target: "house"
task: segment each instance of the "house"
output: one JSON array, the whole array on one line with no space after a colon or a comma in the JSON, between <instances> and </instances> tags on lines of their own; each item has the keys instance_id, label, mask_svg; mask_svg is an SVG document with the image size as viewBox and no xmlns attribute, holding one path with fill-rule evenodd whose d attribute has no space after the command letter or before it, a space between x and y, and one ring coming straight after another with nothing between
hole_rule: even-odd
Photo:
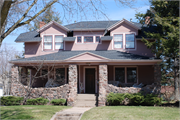
<instances>
[{"instance_id":1,"label":"house","mask_svg":"<svg viewBox=\"0 0 180 120\"><path fill-rule=\"evenodd\" d=\"M140 88L131 87L135 84L151 85L153 83L157 83L161 80L160 68L158 64L162 61L155 58L155 55L151 52L152 50L147 48L145 44L141 41L143 36L150 41L154 41L154 39L147 38L144 33L144 31L154 31L153 26L149 28L146 24L144 27L139 23L132 22L125 19L118 21L87 21L79 22L63 26L53 21L45 25L42 21L40 24L40 30L23 33L19 35L15 42L23 42L25 46L25 58L9 61L14 65L12 68L12 95L25 95L26 91L24 91L22 85L18 81L22 80L21 74L28 74L30 82L33 79L32 87L34 88L32 91L32 97L36 97L40 94L50 99L63 97L67 99L68 105L74 105L76 100L77 94L98 94L98 106L105 105L105 96L117 87L121 92L121 88L125 91L131 89L134 91L138 92ZM54 81L54 86L59 86L61 87L44 88L48 81ZM39 78L33 78L34 75L39 75ZM128 89L124 89L124 87L128 87ZM21 70L17 69L21 67Z\"/></svg>"}]
</instances>

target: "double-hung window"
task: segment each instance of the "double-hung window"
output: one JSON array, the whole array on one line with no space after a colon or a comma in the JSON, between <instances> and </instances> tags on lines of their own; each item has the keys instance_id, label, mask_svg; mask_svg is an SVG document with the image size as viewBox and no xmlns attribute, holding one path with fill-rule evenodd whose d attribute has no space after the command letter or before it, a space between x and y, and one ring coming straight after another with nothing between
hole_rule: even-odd
<instances>
[{"instance_id":1,"label":"double-hung window","mask_svg":"<svg viewBox=\"0 0 180 120\"><path fill-rule=\"evenodd\" d=\"M84 36L84 43L88 43L89 42L93 43L93 36Z\"/></svg>"},{"instance_id":2,"label":"double-hung window","mask_svg":"<svg viewBox=\"0 0 180 120\"><path fill-rule=\"evenodd\" d=\"M135 48L135 41L134 34L126 34L126 48Z\"/></svg>"},{"instance_id":3,"label":"double-hung window","mask_svg":"<svg viewBox=\"0 0 180 120\"><path fill-rule=\"evenodd\" d=\"M121 34L115 34L114 37L114 48L123 48L123 35Z\"/></svg>"},{"instance_id":4,"label":"double-hung window","mask_svg":"<svg viewBox=\"0 0 180 120\"><path fill-rule=\"evenodd\" d=\"M44 36L44 49L47 50L51 50L52 48L52 36Z\"/></svg>"},{"instance_id":5,"label":"double-hung window","mask_svg":"<svg viewBox=\"0 0 180 120\"><path fill-rule=\"evenodd\" d=\"M64 46L63 43L63 36L61 35L55 35L55 49L57 50L65 48L62 46Z\"/></svg>"}]
</instances>

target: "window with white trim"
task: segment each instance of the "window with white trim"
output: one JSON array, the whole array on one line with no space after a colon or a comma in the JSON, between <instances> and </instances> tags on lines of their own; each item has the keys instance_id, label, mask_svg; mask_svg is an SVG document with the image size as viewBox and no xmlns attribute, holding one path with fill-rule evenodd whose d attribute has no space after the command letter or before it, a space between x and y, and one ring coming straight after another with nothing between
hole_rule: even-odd
<instances>
[{"instance_id":1,"label":"window with white trim","mask_svg":"<svg viewBox=\"0 0 180 120\"><path fill-rule=\"evenodd\" d=\"M84 36L84 43L89 42L93 43L93 36Z\"/></svg>"},{"instance_id":2,"label":"window with white trim","mask_svg":"<svg viewBox=\"0 0 180 120\"><path fill-rule=\"evenodd\" d=\"M134 34L126 34L126 48L135 48L135 41Z\"/></svg>"},{"instance_id":3,"label":"window with white trim","mask_svg":"<svg viewBox=\"0 0 180 120\"><path fill-rule=\"evenodd\" d=\"M137 68L135 67L115 67L115 81L118 81L122 83L137 83Z\"/></svg>"},{"instance_id":4,"label":"window with white trim","mask_svg":"<svg viewBox=\"0 0 180 120\"><path fill-rule=\"evenodd\" d=\"M52 48L52 36L44 36L44 49L47 50L51 50Z\"/></svg>"},{"instance_id":5,"label":"window with white trim","mask_svg":"<svg viewBox=\"0 0 180 120\"><path fill-rule=\"evenodd\" d=\"M55 47L56 51L58 49L63 49L64 48L63 45L64 47L63 40L63 36L61 35L55 35Z\"/></svg>"},{"instance_id":6,"label":"window with white trim","mask_svg":"<svg viewBox=\"0 0 180 120\"><path fill-rule=\"evenodd\" d=\"M101 42L100 36L96 36L96 42L99 43Z\"/></svg>"},{"instance_id":7,"label":"window with white trim","mask_svg":"<svg viewBox=\"0 0 180 120\"><path fill-rule=\"evenodd\" d=\"M81 36L80 36L78 37L77 38L77 43L81 43Z\"/></svg>"},{"instance_id":8,"label":"window with white trim","mask_svg":"<svg viewBox=\"0 0 180 120\"><path fill-rule=\"evenodd\" d=\"M114 48L123 48L123 35L121 34L115 34L114 37Z\"/></svg>"}]
</instances>

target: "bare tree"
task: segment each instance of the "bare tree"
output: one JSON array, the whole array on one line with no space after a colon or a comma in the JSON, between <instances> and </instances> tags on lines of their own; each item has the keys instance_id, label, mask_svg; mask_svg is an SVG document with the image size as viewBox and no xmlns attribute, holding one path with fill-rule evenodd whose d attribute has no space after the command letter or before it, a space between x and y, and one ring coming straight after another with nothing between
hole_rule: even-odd
<instances>
[{"instance_id":1,"label":"bare tree","mask_svg":"<svg viewBox=\"0 0 180 120\"><path fill-rule=\"evenodd\" d=\"M73 18L71 17L77 17L77 19L81 18L79 19L87 18L87 14L88 15L92 13L93 15L92 17L98 18L102 16L106 18L108 18L105 13L104 10L105 12L106 7L101 0L87 0L83 1L79 0L47 0L49 1L41 0L1 0L0 3L1 16L0 19L1 23L0 32L1 35L0 40L0 46L1 48L2 41L11 33L16 29L24 25L28 24L32 21L38 16L42 13L46 11L49 7L55 3L59 5L63 10L64 12L61 18L66 20L69 21ZM132 6L135 0L115 0L117 4L121 5Z\"/></svg>"},{"instance_id":2,"label":"bare tree","mask_svg":"<svg viewBox=\"0 0 180 120\"><path fill-rule=\"evenodd\" d=\"M11 66L12 66L9 62L9 61L14 59L18 56L21 56L21 52L19 52L13 47L8 46L6 43L4 43L0 50L0 78L1 78L0 82L2 82L4 86L3 87L4 93L2 94L8 95L10 92L10 78L11 74L10 76Z\"/></svg>"}]
</instances>

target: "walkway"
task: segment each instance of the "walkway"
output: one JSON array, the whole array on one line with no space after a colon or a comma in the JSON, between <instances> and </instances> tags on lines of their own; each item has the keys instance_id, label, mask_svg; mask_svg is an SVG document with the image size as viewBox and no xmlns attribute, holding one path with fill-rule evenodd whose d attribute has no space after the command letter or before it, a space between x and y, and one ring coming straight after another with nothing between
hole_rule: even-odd
<instances>
[{"instance_id":1,"label":"walkway","mask_svg":"<svg viewBox=\"0 0 180 120\"><path fill-rule=\"evenodd\" d=\"M89 110L93 107L73 107L69 109L68 109L58 112L54 115L53 116L51 119L52 120L80 120L80 119L84 112Z\"/></svg>"}]
</instances>

